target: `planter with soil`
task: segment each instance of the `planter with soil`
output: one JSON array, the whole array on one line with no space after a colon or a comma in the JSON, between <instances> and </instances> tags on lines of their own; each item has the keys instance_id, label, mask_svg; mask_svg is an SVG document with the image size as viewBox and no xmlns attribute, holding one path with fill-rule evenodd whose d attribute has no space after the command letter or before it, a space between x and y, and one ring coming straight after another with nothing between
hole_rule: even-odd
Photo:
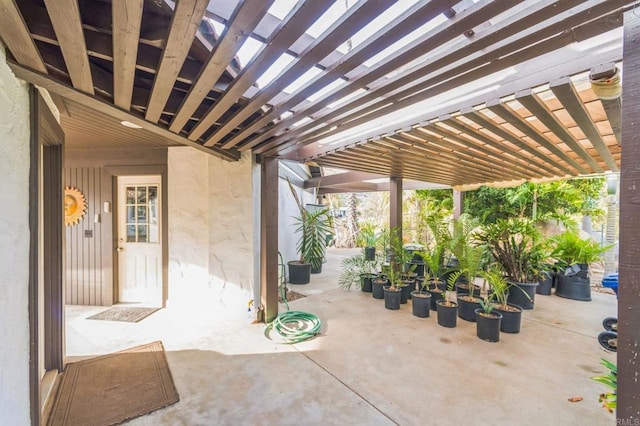
<instances>
[{"instance_id":1,"label":"planter with soil","mask_svg":"<svg viewBox=\"0 0 640 426\"><path fill-rule=\"evenodd\" d=\"M536 288L536 294L545 295L550 295L551 293L555 277L555 272L551 271L541 271L539 279L539 284Z\"/></svg>"},{"instance_id":2,"label":"planter with soil","mask_svg":"<svg viewBox=\"0 0 640 426\"><path fill-rule=\"evenodd\" d=\"M375 274L365 273L360 276L361 282L361 289L363 292L367 292L371 293L372 291L373 281L376 277L376 275Z\"/></svg>"},{"instance_id":3,"label":"planter with soil","mask_svg":"<svg viewBox=\"0 0 640 426\"><path fill-rule=\"evenodd\" d=\"M573 266L564 271L557 274L556 289L556 295L565 298L582 301L591 301L590 279L589 277L587 265L573 265Z\"/></svg>"},{"instance_id":4,"label":"planter with soil","mask_svg":"<svg viewBox=\"0 0 640 426\"><path fill-rule=\"evenodd\" d=\"M399 287L395 287L385 286L384 289L384 295L385 309L396 310L400 309L402 291Z\"/></svg>"},{"instance_id":5,"label":"planter with soil","mask_svg":"<svg viewBox=\"0 0 640 426\"><path fill-rule=\"evenodd\" d=\"M446 290L435 287L437 288L431 288L427 291L432 295L430 303L430 307L432 311L437 311L437 306L436 302L440 300L443 300L443 295L445 291Z\"/></svg>"},{"instance_id":6,"label":"planter with soil","mask_svg":"<svg viewBox=\"0 0 640 426\"><path fill-rule=\"evenodd\" d=\"M493 342L498 342L499 340L502 316L501 313L493 311L491 313L487 313L478 307L475 311L477 326L477 337L484 341Z\"/></svg>"},{"instance_id":7,"label":"planter with soil","mask_svg":"<svg viewBox=\"0 0 640 426\"><path fill-rule=\"evenodd\" d=\"M302 263L299 261L288 261L289 283L294 284L307 284L310 282L311 264L309 263Z\"/></svg>"},{"instance_id":8,"label":"planter with soil","mask_svg":"<svg viewBox=\"0 0 640 426\"><path fill-rule=\"evenodd\" d=\"M538 284L537 282L533 283L510 283L509 294L507 300L509 304L514 304L519 306L526 310L534 308L534 304L536 291Z\"/></svg>"},{"instance_id":9,"label":"planter with soil","mask_svg":"<svg viewBox=\"0 0 640 426\"><path fill-rule=\"evenodd\" d=\"M375 259L375 254L376 248L373 246L366 246L368 247L364 247L364 250L365 260L370 261L374 261Z\"/></svg>"},{"instance_id":10,"label":"planter with soil","mask_svg":"<svg viewBox=\"0 0 640 426\"><path fill-rule=\"evenodd\" d=\"M480 308L481 299L477 297L472 297L467 294L457 295L458 309L458 315L461 319L472 322L476 322L476 317L475 310Z\"/></svg>"},{"instance_id":11,"label":"planter with soil","mask_svg":"<svg viewBox=\"0 0 640 426\"><path fill-rule=\"evenodd\" d=\"M456 327L457 321L457 311L458 307L457 303L445 300L437 300L437 320L439 325L444 327L451 328Z\"/></svg>"},{"instance_id":12,"label":"planter with soil","mask_svg":"<svg viewBox=\"0 0 640 426\"><path fill-rule=\"evenodd\" d=\"M432 297L430 292L424 291L413 291L412 294L412 312L415 317L425 318L429 317L430 311L431 299Z\"/></svg>"},{"instance_id":13,"label":"planter with soil","mask_svg":"<svg viewBox=\"0 0 640 426\"><path fill-rule=\"evenodd\" d=\"M502 332L515 334L520 332L521 324L522 313L523 309L519 306L511 304L506 305L494 304L494 311L497 311L502 314L503 317L501 323L500 329Z\"/></svg>"},{"instance_id":14,"label":"planter with soil","mask_svg":"<svg viewBox=\"0 0 640 426\"><path fill-rule=\"evenodd\" d=\"M372 280L372 294L373 298L378 299L384 299L384 290L383 288L389 284L388 279L379 277Z\"/></svg>"}]
</instances>

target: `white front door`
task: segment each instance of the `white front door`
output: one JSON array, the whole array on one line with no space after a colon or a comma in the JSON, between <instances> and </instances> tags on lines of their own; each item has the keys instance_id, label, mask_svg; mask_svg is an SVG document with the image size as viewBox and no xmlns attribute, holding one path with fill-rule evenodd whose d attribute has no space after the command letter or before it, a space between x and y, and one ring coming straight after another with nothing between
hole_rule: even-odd
<instances>
[{"instance_id":1,"label":"white front door","mask_svg":"<svg viewBox=\"0 0 640 426\"><path fill-rule=\"evenodd\" d=\"M147 306L162 307L162 257L161 232L161 176L120 176L118 180L118 237L117 242L119 282L119 303L137 303Z\"/></svg>"}]
</instances>

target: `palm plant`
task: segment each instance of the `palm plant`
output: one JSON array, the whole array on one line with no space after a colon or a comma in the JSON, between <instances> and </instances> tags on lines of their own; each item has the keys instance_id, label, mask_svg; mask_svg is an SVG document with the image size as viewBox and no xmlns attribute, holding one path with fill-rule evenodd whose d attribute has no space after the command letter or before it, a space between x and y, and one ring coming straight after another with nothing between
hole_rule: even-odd
<instances>
[{"instance_id":1,"label":"palm plant","mask_svg":"<svg viewBox=\"0 0 640 426\"><path fill-rule=\"evenodd\" d=\"M299 215L293 218L297 225L296 232L301 234L297 244L297 251L300 257L299 259L300 263L310 263L313 269L317 269L321 267L325 254L328 237L333 234L332 222L329 208L320 209L313 211L307 210L301 202L296 191L288 179L289 186L299 210Z\"/></svg>"},{"instance_id":2,"label":"palm plant","mask_svg":"<svg viewBox=\"0 0 640 426\"><path fill-rule=\"evenodd\" d=\"M364 253L359 254L343 259L341 263L342 270L338 279L338 283L340 287L346 290L350 290L353 284L362 285L362 276L366 274L374 274L377 268L377 262L373 261L367 260Z\"/></svg>"},{"instance_id":3,"label":"palm plant","mask_svg":"<svg viewBox=\"0 0 640 426\"><path fill-rule=\"evenodd\" d=\"M469 286L469 295L473 297L475 278L481 274L485 260L485 247L476 243L476 228L478 224L474 219L464 213L460 218L453 223L453 232L451 237L450 246L451 251L457 259L459 263L459 270L449 276L448 282L449 286L453 287L460 276L465 277Z\"/></svg>"},{"instance_id":4,"label":"palm plant","mask_svg":"<svg viewBox=\"0 0 640 426\"><path fill-rule=\"evenodd\" d=\"M559 261L565 267L577 264L588 264L593 262L599 260L602 254L614 245L601 246L594 240L582 240L576 232L566 231L564 233L551 237L550 242L554 248L550 256Z\"/></svg>"},{"instance_id":5,"label":"palm plant","mask_svg":"<svg viewBox=\"0 0 640 426\"><path fill-rule=\"evenodd\" d=\"M493 224L485 225L478 237L487 247L492 256L499 264L512 282L523 283L537 281L541 267L546 259L544 244L541 240L541 235L531 220L523 218L511 218L507 219L499 219Z\"/></svg>"}]
</instances>

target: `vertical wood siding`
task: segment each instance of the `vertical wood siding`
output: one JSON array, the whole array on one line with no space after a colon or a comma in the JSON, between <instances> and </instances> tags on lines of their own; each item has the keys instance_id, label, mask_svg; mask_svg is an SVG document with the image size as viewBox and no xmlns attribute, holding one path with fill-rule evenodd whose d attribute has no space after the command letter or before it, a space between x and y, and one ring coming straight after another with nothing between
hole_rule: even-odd
<instances>
[{"instance_id":1,"label":"vertical wood siding","mask_svg":"<svg viewBox=\"0 0 640 426\"><path fill-rule=\"evenodd\" d=\"M110 238L103 234L104 215L102 214L101 177L102 168L96 167L76 167L65 169L65 185L78 188L85 195L86 205L86 213L78 224L66 226L66 303L82 305L101 305L110 304L112 300L105 300L104 293L111 290L111 285L105 281L103 272L104 268L103 263L102 243L104 238ZM94 231L91 238L85 237L85 231ZM95 218L98 214L101 222L96 223Z\"/></svg>"}]
</instances>

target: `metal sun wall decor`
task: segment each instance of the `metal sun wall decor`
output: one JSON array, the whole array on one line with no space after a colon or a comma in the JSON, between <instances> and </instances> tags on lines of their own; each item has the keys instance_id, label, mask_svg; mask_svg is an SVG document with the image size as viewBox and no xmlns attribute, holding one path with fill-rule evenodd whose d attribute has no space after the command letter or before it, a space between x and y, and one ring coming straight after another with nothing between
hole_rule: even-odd
<instances>
[{"instance_id":1,"label":"metal sun wall decor","mask_svg":"<svg viewBox=\"0 0 640 426\"><path fill-rule=\"evenodd\" d=\"M64 193L65 219L65 225L68 226L74 225L80 222L86 213L86 200L82 192L78 188L72 187L66 187Z\"/></svg>"}]
</instances>

